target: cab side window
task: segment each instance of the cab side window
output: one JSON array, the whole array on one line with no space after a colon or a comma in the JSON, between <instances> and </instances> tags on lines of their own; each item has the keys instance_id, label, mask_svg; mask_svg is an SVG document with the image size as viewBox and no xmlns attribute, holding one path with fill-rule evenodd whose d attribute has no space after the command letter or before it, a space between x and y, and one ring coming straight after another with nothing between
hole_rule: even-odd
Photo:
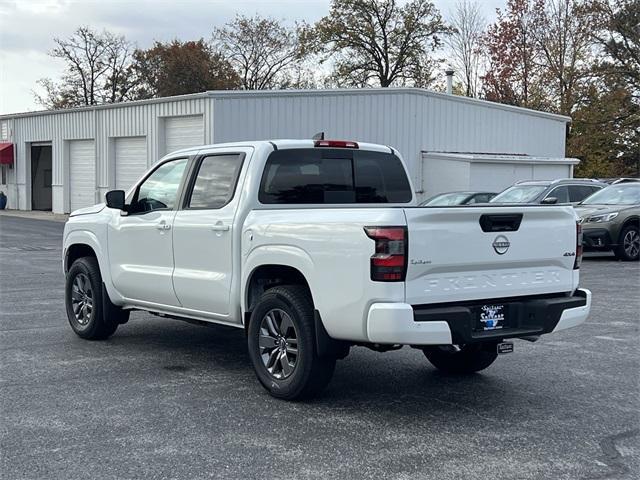
<instances>
[{"instance_id":1,"label":"cab side window","mask_svg":"<svg viewBox=\"0 0 640 480\"><path fill-rule=\"evenodd\" d=\"M569 187L569 194L571 202L579 202L583 200L599 189L599 188L593 186L585 185L574 185Z\"/></svg>"},{"instance_id":2,"label":"cab side window","mask_svg":"<svg viewBox=\"0 0 640 480\"><path fill-rule=\"evenodd\" d=\"M146 178L136 191L133 199L128 209L129 213L145 213L151 211L163 209L167 210L173 208L177 199L178 191L187 163L187 159L177 159L163 163Z\"/></svg>"},{"instance_id":3,"label":"cab side window","mask_svg":"<svg viewBox=\"0 0 640 480\"><path fill-rule=\"evenodd\" d=\"M553 197L557 198L557 203L560 204L565 203L569 203L569 194L567 186L559 186L551 191L546 197L547 198Z\"/></svg>"},{"instance_id":4,"label":"cab side window","mask_svg":"<svg viewBox=\"0 0 640 480\"><path fill-rule=\"evenodd\" d=\"M238 177L242 163L242 156L238 154L225 154L208 156L201 161L188 203L188 208L211 209L217 209L222 207L228 203L233 197Z\"/></svg>"}]
</instances>

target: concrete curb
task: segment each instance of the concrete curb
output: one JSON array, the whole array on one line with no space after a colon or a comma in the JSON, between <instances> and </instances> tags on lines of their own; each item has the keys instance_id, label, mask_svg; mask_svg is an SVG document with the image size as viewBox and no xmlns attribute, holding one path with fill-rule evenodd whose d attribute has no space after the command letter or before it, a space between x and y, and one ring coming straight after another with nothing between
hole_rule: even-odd
<instances>
[{"instance_id":1,"label":"concrete curb","mask_svg":"<svg viewBox=\"0 0 640 480\"><path fill-rule=\"evenodd\" d=\"M5 216L9 217L13 217L26 218L36 220L44 220L62 222L66 222L70 216L67 214L55 214L51 212L39 211L13 210L0 210L0 217Z\"/></svg>"}]
</instances>

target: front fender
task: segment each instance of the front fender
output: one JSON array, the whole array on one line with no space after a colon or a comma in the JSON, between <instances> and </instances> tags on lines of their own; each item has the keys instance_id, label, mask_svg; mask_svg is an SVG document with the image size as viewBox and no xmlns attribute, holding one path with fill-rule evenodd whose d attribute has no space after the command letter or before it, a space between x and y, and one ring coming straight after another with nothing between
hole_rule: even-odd
<instances>
[{"instance_id":1,"label":"front fender","mask_svg":"<svg viewBox=\"0 0 640 480\"><path fill-rule=\"evenodd\" d=\"M63 243L63 267L65 274L70 265L67 265L67 253L70 247L77 244L81 244L89 246L95 252L103 282L110 298L113 303L118 304L123 298L117 291L113 285L109 267L108 253L99 240L97 235L90 230L78 229L65 232Z\"/></svg>"},{"instance_id":2,"label":"front fender","mask_svg":"<svg viewBox=\"0 0 640 480\"><path fill-rule=\"evenodd\" d=\"M298 270L306 279L312 294L312 298L315 299L314 289L315 281L315 270L313 261L307 252L298 247L287 245L267 245L257 247L250 251L243 263L241 287L241 304L243 316L248 309L247 300L247 288L249 280L256 269L264 265L280 265L294 268Z\"/></svg>"}]
</instances>

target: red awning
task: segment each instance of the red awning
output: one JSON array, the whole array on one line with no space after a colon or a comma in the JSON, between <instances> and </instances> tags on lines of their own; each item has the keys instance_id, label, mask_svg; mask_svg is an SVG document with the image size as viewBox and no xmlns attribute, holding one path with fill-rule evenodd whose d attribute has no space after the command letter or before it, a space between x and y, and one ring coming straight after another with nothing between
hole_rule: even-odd
<instances>
[{"instance_id":1,"label":"red awning","mask_svg":"<svg viewBox=\"0 0 640 480\"><path fill-rule=\"evenodd\" d=\"M14 149L12 143L4 143L0 142L0 165L12 165L14 162Z\"/></svg>"}]
</instances>

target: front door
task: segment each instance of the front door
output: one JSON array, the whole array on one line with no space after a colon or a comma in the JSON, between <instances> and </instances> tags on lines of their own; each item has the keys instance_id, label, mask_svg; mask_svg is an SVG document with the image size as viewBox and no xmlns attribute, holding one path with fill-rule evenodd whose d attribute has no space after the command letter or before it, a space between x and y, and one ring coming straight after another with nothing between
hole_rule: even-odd
<instances>
[{"instance_id":1,"label":"front door","mask_svg":"<svg viewBox=\"0 0 640 480\"><path fill-rule=\"evenodd\" d=\"M236 151L206 154L198 160L193 170L195 178L191 182L185 196L184 208L178 211L174 220L173 236L175 265L173 283L177 297L184 308L205 312L223 317L229 315L230 292L233 269L233 236L239 237L239 232L234 232L234 219L241 189L236 187L246 153Z\"/></svg>"},{"instance_id":2,"label":"front door","mask_svg":"<svg viewBox=\"0 0 640 480\"><path fill-rule=\"evenodd\" d=\"M164 162L148 175L146 179L136 188L127 207L128 215L115 215L108 227L108 246L113 284L120 294L127 298L135 301L174 306L180 305L173 289L172 281L173 261L173 253L172 230L178 195L188 160L183 158Z\"/></svg>"}]
</instances>

